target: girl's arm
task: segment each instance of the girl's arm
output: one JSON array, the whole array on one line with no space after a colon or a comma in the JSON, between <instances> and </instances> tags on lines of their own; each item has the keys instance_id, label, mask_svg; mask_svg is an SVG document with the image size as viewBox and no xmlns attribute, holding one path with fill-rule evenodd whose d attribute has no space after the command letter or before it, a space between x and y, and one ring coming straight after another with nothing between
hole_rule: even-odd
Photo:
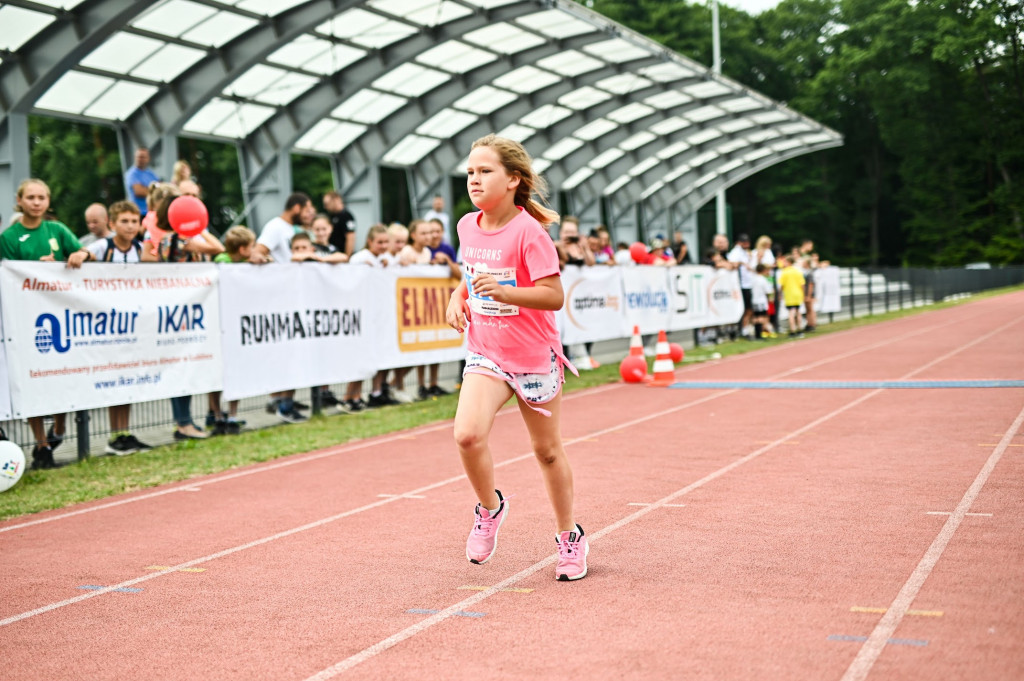
<instances>
[{"instance_id":1,"label":"girl's arm","mask_svg":"<svg viewBox=\"0 0 1024 681\"><path fill-rule=\"evenodd\" d=\"M474 292L491 298L496 301L516 305L520 307L542 310L560 310L564 302L564 294L560 275L553 275L536 280L533 287L517 287L500 284L492 275L487 274L474 277Z\"/></svg>"},{"instance_id":2,"label":"girl's arm","mask_svg":"<svg viewBox=\"0 0 1024 681\"><path fill-rule=\"evenodd\" d=\"M464 332L466 325L466 321L469 315L469 309L467 300L468 296L468 291L465 279L463 279L450 297L449 303L446 312L446 323L460 333Z\"/></svg>"}]
</instances>

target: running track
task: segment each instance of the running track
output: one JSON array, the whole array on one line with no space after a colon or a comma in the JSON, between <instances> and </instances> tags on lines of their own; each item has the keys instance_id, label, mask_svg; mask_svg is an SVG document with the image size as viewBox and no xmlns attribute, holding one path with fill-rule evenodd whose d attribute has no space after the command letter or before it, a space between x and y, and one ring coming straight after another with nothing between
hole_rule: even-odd
<instances>
[{"instance_id":1,"label":"running track","mask_svg":"<svg viewBox=\"0 0 1024 681\"><path fill-rule=\"evenodd\" d=\"M474 504L454 450L448 422L0 524L0 637L3 679L648 679L959 679L984 681L1024 677L1024 387L667 389L614 385L567 395L562 428L576 477L577 518L591 538L590 576L578 583L553 580L554 527L538 470L516 409L498 416L492 439L499 485L512 502L496 556L483 567L467 563L463 550ZM1024 379L1024 291L798 342L676 371L679 382L1019 381Z\"/></svg>"}]
</instances>

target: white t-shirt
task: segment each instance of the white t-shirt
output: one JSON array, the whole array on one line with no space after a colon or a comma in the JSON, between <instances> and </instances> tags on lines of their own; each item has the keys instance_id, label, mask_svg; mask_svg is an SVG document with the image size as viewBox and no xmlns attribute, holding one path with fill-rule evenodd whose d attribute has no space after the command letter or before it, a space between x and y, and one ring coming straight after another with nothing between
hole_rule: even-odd
<instances>
[{"instance_id":1,"label":"white t-shirt","mask_svg":"<svg viewBox=\"0 0 1024 681\"><path fill-rule=\"evenodd\" d=\"M727 261L741 264L738 269L741 289L751 289L753 284L752 274L748 267L750 256L748 252L740 245L736 245L728 254Z\"/></svg>"},{"instance_id":2,"label":"white t-shirt","mask_svg":"<svg viewBox=\"0 0 1024 681\"><path fill-rule=\"evenodd\" d=\"M434 219L438 219L442 222L444 229L446 235L448 232L450 219L448 214L444 212L440 212L430 209L424 215L423 219L429 221Z\"/></svg>"},{"instance_id":3,"label":"white t-shirt","mask_svg":"<svg viewBox=\"0 0 1024 681\"><path fill-rule=\"evenodd\" d=\"M771 285L765 276L757 274L753 275L753 285L751 291L751 303L754 308L761 309L767 309L769 300L768 296L774 294Z\"/></svg>"},{"instance_id":4,"label":"white t-shirt","mask_svg":"<svg viewBox=\"0 0 1024 681\"><path fill-rule=\"evenodd\" d=\"M425 247L420 251L417 252L413 246L410 244L403 247L398 255L401 261L411 264L429 264L431 259L431 252L429 248Z\"/></svg>"},{"instance_id":5,"label":"white t-shirt","mask_svg":"<svg viewBox=\"0 0 1024 681\"><path fill-rule=\"evenodd\" d=\"M397 258L386 251L377 257L368 249L365 248L353 254L349 260L349 264L363 264L375 267L389 267L393 262L397 263Z\"/></svg>"},{"instance_id":6,"label":"white t-shirt","mask_svg":"<svg viewBox=\"0 0 1024 681\"><path fill-rule=\"evenodd\" d=\"M117 263L140 263L140 250L135 248L134 242L129 248L127 252L122 252L114 245L110 262ZM103 262L107 253L108 242L107 238L94 240L93 242L86 247L90 251L97 261Z\"/></svg>"},{"instance_id":7,"label":"white t-shirt","mask_svg":"<svg viewBox=\"0 0 1024 681\"><path fill-rule=\"evenodd\" d=\"M270 256L275 263L286 263L291 261L291 249L290 242L296 232L294 226L280 217L275 217L264 226L256 243L262 244L269 250Z\"/></svg>"}]
</instances>

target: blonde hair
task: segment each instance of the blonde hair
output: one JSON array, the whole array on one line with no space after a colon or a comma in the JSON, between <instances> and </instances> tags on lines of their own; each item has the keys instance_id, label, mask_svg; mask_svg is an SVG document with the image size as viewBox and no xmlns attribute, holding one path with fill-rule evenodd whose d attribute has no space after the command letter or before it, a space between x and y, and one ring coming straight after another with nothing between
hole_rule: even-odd
<instances>
[{"instance_id":1,"label":"blonde hair","mask_svg":"<svg viewBox=\"0 0 1024 681\"><path fill-rule=\"evenodd\" d=\"M148 186L147 205L148 210L153 210L158 209L163 201L168 198L175 198L181 194L177 186L171 183L163 182L153 182Z\"/></svg>"},{"instance_id":2,"label":"blonde hair","mask_svg":"<svg viewBox=\"0 0 1024 681\"><path fill-rule=\"evenodd\" d=\"M31 184L37 184L42 186L45 190L48 197L52 195L51 190L45 182L37 178L30 178L22 181L18 186L16 196L19 200L23 197L26 187Z\"/></svg>"},{"instance_id":3,"label":"blonde hair","mask_svg":"<svg viewBox=\"0 0 1024 681\"><path fill-rule=\"evenodd\" d=\"M178 184L185 180L191 180L191 168L187 161L183 160L179 160L174 163L172 171L172 184ZM188 173L184 173L186 169L188 169Z\"/></svg>"},{"instance_id":4,"label":"blonde hair","mask_svg":"<svg viewBox=\"0 0 1024 681\"><path fill-rule=\"evenodd\" d=\"M490 134L473 142L471 149L484 146L496 151L502 165L510 175L519 177L520 181L515 191L514 204L521 207L544 226L559 222L559 216L557 212L545 206L547 187L546 182L533 171L531 158L520 142ZM535 194L540 201L534 199Z\"/></svg>"},{"instance_id":5,"label":"blonde hair","mask_svg":"<svg viewBox=\"0 0 1024 681\"><path fill-rule=\"evenodd\" d=\"M226 251L230 254L237 254L242 247L253 244L256 240L256 236L254 232L246 227L240 225L229 228L224 236L223 241Z\"/></svg>"},{"instance_id":6,"label":"blonde hair","mask_svg":"<svg viewBox=\"0 0 1024 681\"><path fill-rule=\"evenodd\" d=\"M768 235L763 235L757 239L756 246L755 248L758 250L765 249L770 249L772 245L772 240Z\"/></svg>"}]
</instances>

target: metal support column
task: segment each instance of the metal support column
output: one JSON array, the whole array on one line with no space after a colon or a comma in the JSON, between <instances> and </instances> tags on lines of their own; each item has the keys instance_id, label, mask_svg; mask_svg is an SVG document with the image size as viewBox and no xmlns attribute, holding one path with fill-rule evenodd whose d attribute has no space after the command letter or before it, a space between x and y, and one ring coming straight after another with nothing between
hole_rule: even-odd
<instances>
[{"instance_id":1,"label":"metal support column","mask_svg":"<svg viewBox=\"0 0 1024 681\"><path fill-rule=\"evenodd\" d=\"M10 113L0 121L0 232L8 226L17 186L31 175L28 125L27 115L20 113Z\"/></svg>"}]
</instances>

